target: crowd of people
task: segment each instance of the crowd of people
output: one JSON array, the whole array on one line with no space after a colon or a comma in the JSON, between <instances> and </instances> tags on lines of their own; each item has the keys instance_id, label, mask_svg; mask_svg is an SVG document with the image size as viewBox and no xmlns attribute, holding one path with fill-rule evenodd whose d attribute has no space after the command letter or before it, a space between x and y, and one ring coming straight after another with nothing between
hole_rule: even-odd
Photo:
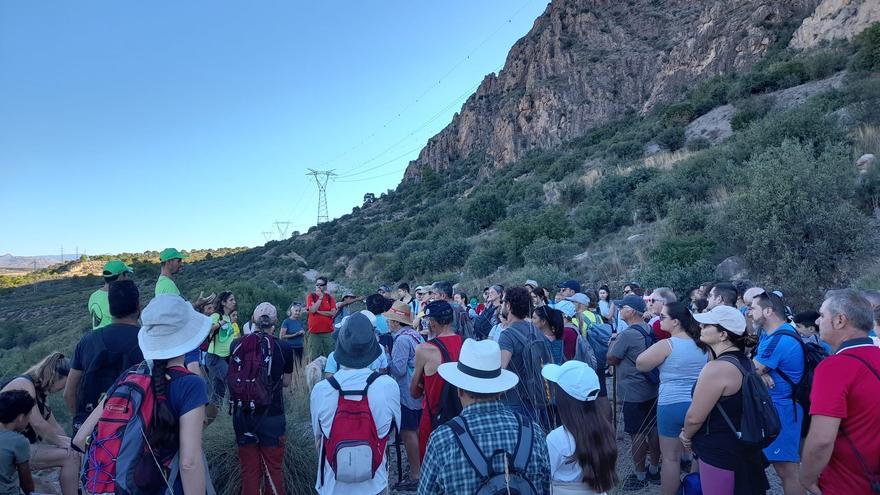
<instances>
[{"instance_id":1,"label":"crowd of people","mask_svg":"<svg viewBox=\"0 0 880 495\"><path fill-rule=\"evenodd\" d=\"M694 485L712 495L759 494L768 490L767 467L771 465L786 495L880 493L880 418L872 404L880 394L880 292L846 289L829 291L820 307L793 312L782 294L741 281L708 283L680 296L665 286L646 291L637 283L627 283L618 299L607 284L586 288L572 279L544 288L534 279L515 286L490 285L473 299L444 280L428 285L384 285L364 297L344 291L337 302L327 277L318 277L304 298L281 308L261 301L240 328L237 297L229 291L183 299L174 279L187 256L171 247L160 253L161 270L152 299L144 307L130 267L118 259L104 265L104 283L87 301L93 329L82 337L70 359L55 351L0 388L0 495L36 492L32 471L58 468L62 493L212 493L211 475L202 446L202 434L223 410L232 416L243 494L285 494L286 393L296 372L304 375L311 386L309 407L318 460L314 489L321 494L380 494L393 488L422 494L509 493L603 494L612 490L637 491L656 483L663 495ZM389 480L388 453L393 443L405 448L407 469L397 484ZM56 420L46 396L61 392L72 417L71 433ZM617 424L629 438L632 468L623 473L618 462Z\"/></svg>"}]
</instances>

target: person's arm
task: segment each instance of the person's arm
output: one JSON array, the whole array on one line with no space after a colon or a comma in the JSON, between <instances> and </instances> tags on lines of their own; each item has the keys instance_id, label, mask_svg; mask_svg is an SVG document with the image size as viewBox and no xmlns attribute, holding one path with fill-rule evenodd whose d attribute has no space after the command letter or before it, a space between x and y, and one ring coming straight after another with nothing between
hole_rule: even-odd
<instances>
[{"instance_id":1,"label":"person's arm","mask_svg":"<svg viewBox=\"0 0 880 495\"><path fill-rule=\"evenodd\" d=\"M202 405L191 410L179 418L179 426L180 436L179 445L180 475L185 495L203 495L206 490L206 483L204 457L202 446L202 434L205 417L205 406Z\"/></svg>"},{"instance_id":2,"label":"person's arm","mask_svg":"<svg viewBox=\"0 0 880 495\"><path fill-rule=\"evenodd\" d=\"M415 354L414 372L410 384L410 395L415 399L422 397L423 393L423 388L422 379L423 381L424 368L426 361L424 344L423 344L416 347Z\"/></svg>"},{"instance_id":3,"label":"person's arm","mask_svg":"<svg viewBox=\"0 0 880 495\"><path fill-rule=\"evenodd\" d=\"M40 412L38 407L34 406L31 410L29 417L29 422L36 434L41 437L48 443L63 448L69 448L69 438L65 436L66 434L51 414L48 420L44 418ZM20 380L15 380L8 385L8 390L22 390L27 392L33 398L37 397L33 384L29 381L22 379Z\"/></svg>"},{"instance_id":4,"label":"person's arm","mask_svg":"<svg viewBox=\"0 0 880 495\"><path fill-rule=\"evenodd\" d=\"M71 368L69 372L63 393L64 400L68 408L72 413L76 413L77 394L82 374L81 370Z\"/></svg>"},{"instance_id":5,"label":"person's arm","mask_svg":"<svg viewBox=\"0 0 880 495\"><path fill-rule=\"evenodd\" d=\"M706 365L701 372L696 383L691 404L686 414L683 428L679 437L686 448L690 450L692 437L703 424L713 408L720 399L725 389L724 381L725 373L725 366L732 367L732 365L726 365L720 362L711 362Z\"/></svg>"},{"instance_id":6,"label":"person's arm","mask_svg":"<svg viewBox=\"0 0 880 495\"><path fill-rule=\"evenodd\" d=\"M671 343L668 338L655 343L637 357L636 364L637 370L641 372L648 372L660 366L671 353Z\"/></svg>"},{"instance_id":7,"label":"person's arm","mask_svg":"<svg viewBox=\"0 0 880 495\"><path fill-rule=\"evenodd\" d=\"M506 350L502 350L501 353L501 367L506 370L508 366L512 357L512 352Z\"/></svg>"},{"instance_id":8,"label":"person's arm","mask_svg":"<svg viewBox=\"0 0 880 495\"><path fill-rule=\"evenodd\" d=\"M30 468L29 462L25 462L17 465L16 467L18 472L20 488L24 494L29 495L35 491L35 487Z\"/></svg>"},{"instance_id":9,"label":"person's arm","mask_svg":"<svg viewBox=\"0 0 880 495\"><path fill-rule=\"evenodd\" d=\"M308 313L314 314L317 313L323 299L323 294L319 295L316 294L315 300L311 303L308 303L312 295L308 294L306 301L306 305L308 309Z\"/></svg>"},{"instance_id":10,"label":"person's arm","mask_svg":"<svg viewBox=\"0 0 880 495\"><path fill-rule=\"evenodd\" d=\"M103 399L83 423L72 441L73 444L77 446L80 450L85 451L87 438L91 435L97 424L103 411L104 403Z\"/></svg>"},{"instance_id":11,"label":"person's arm","mask_svg":"<svg viewBox=\"0 0 880 495\"><path fill-rule=\"evenodd\" d=\"M809 431L803 446L799 478L803 487L813 493L820 493L818 486L818 477L830 460L841 422L840 418L818 415L813 415Z\"/></svg>"},{"instance_id":12,"label":"person's arm","mask_svg":"<svg viewBox=\"0 0 880 495\"><path fill-rule=\"evenodd\" d=\"M388 371L389 375L395 378L401 378L405 376L408 370L409 354L413 344L409 336L404 336L406 340L398 339L398 343L393 347L392 351L391 358L388 364Z\"/></svg>"},{"instance_id":13,"label":"person's arm","mask_svg":"<svg viewBox=\"0 0 880 495\"><path fill-rule=\"evenodd\" d=\"M626 355L628 344L628 336L623 332L613 334L609 342L609 350L606 358L608 365L616 366L620 364Z\"/></svg>"}]
</instances>

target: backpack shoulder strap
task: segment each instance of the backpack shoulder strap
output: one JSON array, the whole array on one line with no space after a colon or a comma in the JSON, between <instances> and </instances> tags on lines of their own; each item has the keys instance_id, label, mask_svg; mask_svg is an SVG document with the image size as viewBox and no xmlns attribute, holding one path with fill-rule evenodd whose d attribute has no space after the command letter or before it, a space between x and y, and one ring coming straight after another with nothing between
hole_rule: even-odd
<instances>
[{"instance_id":1,"label":"backpack shoulder strap","mask_svg":"<svg viewBox=\"0 0 880 495\"><path fill-rule=\"evenodd\" d=\"M451 362L451 356L448 350L445 345L440 339L435 337L427 342L437 347L441 353L442 359L442 363Z\"/></svg>"},{"instance_id":2,"label":"backpack shoulder strap","mask_svg":"<svg viewBox=\"0 0 880 495\"><path fill-rule=\"evenodd\" d=\"M489 465L488 461L474 441L467 429L466 424L459 415L445 424L453 430L455 438L466 458L471 465L481 478L486 478L489 474Z\"/></svg>"},{"instance_id":3,"label":"backpack shoulder strap","mask_svg":"<svg viewBox=\"0 0 880 495\"><path fill-rule=\"evenodd\" d=\"M514 455L514 468L519 471L524 472L528 463L531 453L534 436L532 427L529 421L519 414L515 414L519 425L519 434L517 444Z\"/></svg>"},{"instance_id":4,"label":"backpack shoulder strap","mask_svg":"<svg viewBox=\"0 0 880 495\"><path fill-rule=\"evenodd\" d=\"M714 407L717 408L726 423L737 438L741 437L741 433L737 429L722 405L719 398ZM743 376L743 380L744 382L747 371L742 365L739 360L733 356L727 355L722 355L716 359L718 360L727 362L734 365L740 372ZM741 386L741 393L743 391Z\"/></svg>"}]
</instances>

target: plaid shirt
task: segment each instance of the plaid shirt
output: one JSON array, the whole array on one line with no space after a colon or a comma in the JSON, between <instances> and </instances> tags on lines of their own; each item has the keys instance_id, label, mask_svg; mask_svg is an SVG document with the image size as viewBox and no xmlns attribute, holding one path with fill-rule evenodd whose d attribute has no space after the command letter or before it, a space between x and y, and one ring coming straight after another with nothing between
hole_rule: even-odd
<instances>
[{"instance_id":1,"label":"plaid shirt","mask_svg":"<svg viewBox=\"0 0 880 495\"><path fill-rule=\"evenodd\" d=\"M452 429L444 424L431 434L422 466L418 491L419 495L436 494L465 494L474 493L480 484L479 476L461 451ZM513 413L499 401L475 403L464 408L460 416L465 419L469 433L484 454L501 449L513 454L518 438L517 420ZM550 493L549 472L549 458L545 435L538 426L532 423L534 434L532 450L525 472L526 477L535 487L538 493ZM491 460L496 472L504 472L504 456L498 455Z\"/></svg>"}]
</instances>

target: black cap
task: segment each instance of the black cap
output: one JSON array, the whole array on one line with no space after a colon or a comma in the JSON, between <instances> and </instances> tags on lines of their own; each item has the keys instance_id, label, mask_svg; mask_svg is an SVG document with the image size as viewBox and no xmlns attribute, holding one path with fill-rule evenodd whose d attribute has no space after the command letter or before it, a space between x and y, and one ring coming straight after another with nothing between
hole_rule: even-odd
<instances>
[{"instance_id":1,"label":"black cap","mask_svg":"<svg viewBox=\"0 0 880 495\"><path fill-rule=\"evenodd\" d=\"M446 300L438 300L429 302L425 309L425 317L438 319L453 317L453 312L452 307Z\"/></svg>"}]
</instances>

